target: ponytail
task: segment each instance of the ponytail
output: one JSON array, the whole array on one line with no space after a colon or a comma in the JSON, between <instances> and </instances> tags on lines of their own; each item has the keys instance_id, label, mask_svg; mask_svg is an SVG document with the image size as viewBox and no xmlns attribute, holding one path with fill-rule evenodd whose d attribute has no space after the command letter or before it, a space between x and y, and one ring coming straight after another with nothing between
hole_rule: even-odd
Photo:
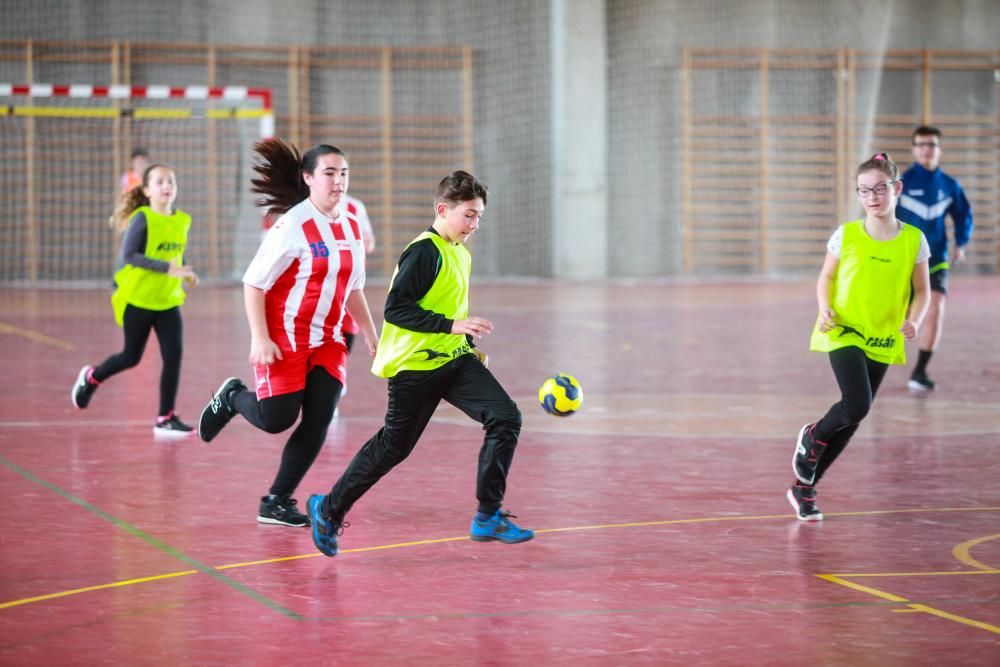
<instances>
[{"instance_id":1,"label":"ponytail","mask_svg":"<svg viewBox=\"0 0 1000 667\"><path fill-rule=\"evenodd\" d=\"M894 182L898 180L899 174L898 167L887 153L883 152L878 152L859 166L856 173L858 175L870 171L878 171L886 175L890 181Z\"/></svg>"},{"instance_id":2,"label":"ponytail","mask_svg":"<svg viewBox=\"0 0 1000 667\"><path fill-rule=\"evenodd\" d=\"M166 166L162 164L150 164L142 174L142 182L121 194L113 213L108 221L109 227L119 233L124 232L128 226L133 212L141 206L148 206L150 202L143 189L148 186L149 176L153 169Z\"/></svg>"},{"instance_id":3,"label":"ponytail","mask_svg":"<svg viewBox=\"0 0 1000 667\"><path fill-rule=\"evenodd\" d=\"M253 169L259 176L251 179L251 191L260 195L255 201L256 206L265 208L269 216L279 216L304 199L308 197L309 191L301 176L301 158L298 151L294 146L276 138L270 138L255 143L254 150L256 157Z\"/></svg>"},{"instance_id":4,"label":"ponytail","mask_svg":"<svg viewBox=\"0 0 1000 667\"><path fill-rule=\"evenodd\" d=\"M295 146L275 137L256 142L254 148L256 159L252 169L259 176L251 179L251 192L261 195L254 202L259 207L265 208L268 216L276 217L282 215L291 208L309 197L310 191L302 176L303 173L312 173L316 168L320 156L328 154L336 154L347 158L346 154L337 147L326 144L314 146L301 156Z\"/></svg>"}]
</instances>

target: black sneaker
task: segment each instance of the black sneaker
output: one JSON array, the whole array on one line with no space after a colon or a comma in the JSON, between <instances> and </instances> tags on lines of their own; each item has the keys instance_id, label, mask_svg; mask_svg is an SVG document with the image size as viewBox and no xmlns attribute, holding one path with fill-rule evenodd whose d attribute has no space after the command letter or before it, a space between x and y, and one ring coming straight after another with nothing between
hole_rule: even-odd
<instances>
[{"instance_id":1,"label":"black sneaker","mask_svg":"<svg viewBox=\"0 0 1000 667\"><path fill-rule=\"evenodd\" d=\"M935 389L935 383L924 373L913 373L908 383L908 388L912 390L921 391L930 391Z\"/></svg>"},{"instance_id":2,"label":"black sneaker","mask_svg":"<svg viewBox=\"0 0 1000 667\"><path fill-rule=\"evenodd\" d=\"M158 420L153 429L154 435L172 437L187 437L193 435L194 428L182 422L175 414L171 413L166 419Z\"/></svg>"},{"instance_id":3,"label":"black sneaker","mask_svg":"<svg viewBox=\"0 0 1000 667\"><path fill-rule=\"evenodd\" d=\"M795 453L793 457L793 472L800 483L810 485L814 483L816 472L820 458L825 450L827 443L815 439L812 434L815 424L806 424L801 428L797 438Z\"/></svg>"},{"instance_id":4,"label":"black sneaker","mask_svg":"<svg viewBox=\"0 0 1000 667\"><path fill-rule=\"evenodd\" d=\"M89 378L91 372L93 371L94 367L90 365L85 365L80 371L71 392L71 399L75 407L82 410L87 407L91 399L99 384Z\"/></svg>"},{"instance_id":5,"label":"black sneaker","mask_svg":"<svg viewBox=\"0 0 1000 667\"><path fill-rule=\"evenodd\" d=\"M257 519L259 523L282 525L297 527L306 527L310 525L309 518L296 509L297 500L288 496L267 495L263 497L262 496Z\"/></svg>"},{"instance_id":6,"label":"black sneaker","mask_svg":"<svg viewBox=\"0 0 1000 667\"><path fill-rule=\"evenodd\" d=\"M823 519L823 515L816 505L816 492L814 486L803 485L798 482L788 489L786 496L796 513L797 518L802 521L819 521Z\"/></svg>"},{"instance_id":7,"label":"black sneaker","mask_svg":"<svg viewBox=\"0 0 1000 667\"><path fill-rule=\"evenodd\" d=\"M235 416L236 412L230 401L230 397L233 391L247 389L243 382L235 377L231 377L224 380L202 412L198 424L198 433L203 442L209 442L216 437L230 420Z\"/></svg>"}]
</instances>

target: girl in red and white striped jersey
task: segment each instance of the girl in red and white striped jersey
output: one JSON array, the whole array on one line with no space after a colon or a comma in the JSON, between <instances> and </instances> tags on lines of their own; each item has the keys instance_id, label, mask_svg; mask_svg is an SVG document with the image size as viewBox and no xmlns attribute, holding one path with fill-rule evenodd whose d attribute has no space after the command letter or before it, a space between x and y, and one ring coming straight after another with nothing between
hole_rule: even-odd
<instances>
[{"instance_id":1,"label":"girl in red and white striped jersey","mask_svg":"<svg viewBox=\"0 0 1000 667\"><path fill-rule=\"evenodd\" d=\"M346 379L347 347L342 324L348 308L356 320L373 357L378 343L378 336L363 292L365 273L364 252L358 220L342 212L341 203L349 184L347 156L339 149L326 144L313 147L301 156L293 146L273 138L257 143L253 191L261 195L257 202L277 218L244 275L244 300L251 333L250 363L254 366L256 394L236 378L225 379L201 414L198 434L207 442L213 439L237 412L255 426L272 434L291 428L301 412L301 420L286 443L278 472L268 494L261 498L258 522L296 526L308 525L308 518L297 510L293 494L320 451Z\"/></svg>"}]
</instances>

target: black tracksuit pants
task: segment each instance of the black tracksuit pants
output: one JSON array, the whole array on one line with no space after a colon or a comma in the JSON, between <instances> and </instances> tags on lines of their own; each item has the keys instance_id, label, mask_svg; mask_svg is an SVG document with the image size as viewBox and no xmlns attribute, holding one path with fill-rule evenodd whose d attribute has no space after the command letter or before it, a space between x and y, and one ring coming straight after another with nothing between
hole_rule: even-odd
<instances>
[{"instance_id":1,"label":"black tracksuit pants","mask_svg":"<svg viewBox=\"0 0 1000 667\"><path fill-rule=\"evenodd\" d=\"M479 511L491 514L501 507L506 487L506 482L522 424L521 414L516 405L489 370L472 354L468 352L432 371L403 371L388 380L388 403L384 426L360 449L324 501L323 514L339 522L359 498L381 478L410 454L442 399L453 405L473 419L483 424L485 435L480 451L476 486Z\"/></svg>"}]
</instances>

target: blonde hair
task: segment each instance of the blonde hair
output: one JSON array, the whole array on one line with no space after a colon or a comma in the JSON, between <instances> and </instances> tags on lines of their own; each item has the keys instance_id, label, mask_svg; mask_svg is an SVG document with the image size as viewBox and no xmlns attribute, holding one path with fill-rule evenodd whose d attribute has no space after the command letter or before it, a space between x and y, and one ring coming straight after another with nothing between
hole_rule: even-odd
<instances>
[{"instance_id":1,"label":"blonde hair","mask_svg":"<svg viewBox=\"0 0 1000 667\"><path fill-rule=\"evenodd\" d=\"M140 207L150 205L150 200L143 191L148 185L151 172L157 168L171 169L163 164L156 163L147 167L143 173L141 184L123 192L120 196L113 213L108 221L109 226L118 233L124 232L127 228L134 211Z\"/></svg>"}]
</instances>

